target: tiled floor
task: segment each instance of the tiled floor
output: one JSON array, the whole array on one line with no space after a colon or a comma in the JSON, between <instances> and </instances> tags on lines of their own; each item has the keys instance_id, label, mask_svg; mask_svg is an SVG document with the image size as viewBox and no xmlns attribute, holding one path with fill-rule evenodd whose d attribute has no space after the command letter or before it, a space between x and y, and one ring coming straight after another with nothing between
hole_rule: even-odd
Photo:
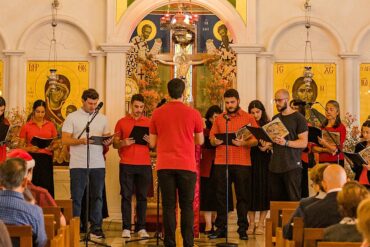
<instances>
[{"instance_id":1,"label":"tiled floor","mask_svg":"<svg viewBox=\"0 0 370 247\"><path fill-rule=\"evenodd\" d=\"M144 240L133 242L125 243L125 239L121 238L121 230L118 230L120 224L115 222L116 223L105 223L105 229L106 239L101 242L110 246L115 247L128 246L126 247L151 246L156 246L156 239ZM240 246L245 247L264 247L264 235L250 235L248 240L243 241L239 240L238 234L236 232L237 227L236 224L236 213L234 212L230 214L230 224L229 237L228 241L231 242L236 243ZM203 234L201 234L200 238L195 240L195 245L200 247L205 246L214 246L218 243L222 243L225 242L225 239L210 240ZM137 237L133 234L131 240L137 239ZM89 246L99 246L94 244L89 244ZM80 247L81 246L85 246L85 243L81 243ZM151 236L154 236L154 233L150 233ZM162 242L159 243L162 244Z\"/></svg>"}]
</instances>

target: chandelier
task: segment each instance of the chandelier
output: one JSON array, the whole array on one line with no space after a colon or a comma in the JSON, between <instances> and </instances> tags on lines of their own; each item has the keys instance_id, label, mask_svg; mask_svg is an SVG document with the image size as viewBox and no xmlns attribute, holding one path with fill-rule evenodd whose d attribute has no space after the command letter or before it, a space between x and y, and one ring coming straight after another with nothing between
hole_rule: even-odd
<instances>
[{"instance_id":1,"label":"chandelier","mask_svg":"<svg viewBox=\"0 0 370 247\"><path fill-rule=\"evenodd\" d=\"M178 10L173 16L170 12L170 0L167 6L167 13L161 17L160 22L161 27L171 30L173 32L172 39L175 44L179 44L183 47L193 43L195 39L195 34L196 24L198 21L199 17L197 14L193 14L191 8L191 0L189 0L190 11L185 11L185 6L181 3L178 4Z\"/></svg>"},{"instance_id":2,"label":"chandelier","mask_svg":"<svg viewBox=\"0 0 370 247\"><path fill-rule=\"evenodd\" d=\"M309 87L312 82L313 79L312 79L314 75L312 71L313 56L312 55L312 48L310 38L311 18L311 7L310 0L306 0L305 5L304 3L305 13L305 23L306 33L305 50L304 63L304 67L303 76L305 84Z\"/></svg>"},{"instance_id":3,"label":"chandelier","mask_svg":"<svg viewBox=\"0 0 370 247\"><path fill-rule=\"evenodd\" d=\"M53 63L50 69L50 73L48 76L48 81L51 86L52 86L56 84L58 80L58 75L56 74L57 68L56 70L57 52L56 34L57 20L57 12L59 5L59 1L57 0L53 0L52 5L51 3L52 15L52 19L51 23L52 31L52 37L50 42L49 55L49 65L51 61Z\"/></svg>"}]
</instances>

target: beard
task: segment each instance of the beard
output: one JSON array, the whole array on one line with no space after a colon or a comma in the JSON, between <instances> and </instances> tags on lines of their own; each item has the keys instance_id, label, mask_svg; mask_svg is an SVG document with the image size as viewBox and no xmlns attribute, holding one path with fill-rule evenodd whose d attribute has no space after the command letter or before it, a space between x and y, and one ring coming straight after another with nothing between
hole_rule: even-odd
<instances>
[{"instance_id":1,"label":"beard","mask_svg":"<svg viewBox=\"0 0 370 247\"><path fill-rule=\"evenodd\" d=\"M230 110L231 109L226 109L226 112L229 114L236 113L240 108L240 106L238 105L234 108L236 109Z\"/></svg>"},{"instance_id":2,"label":"beard","mask_svg":"<svg viewBox=\"0 0 370 247\"><path fill-rule=\"evenodd\" d=\"M287 105L288 105L286 101L282 107L277 109L279 112L282 112L287 109Z\"/></svg>"}]
</instances>

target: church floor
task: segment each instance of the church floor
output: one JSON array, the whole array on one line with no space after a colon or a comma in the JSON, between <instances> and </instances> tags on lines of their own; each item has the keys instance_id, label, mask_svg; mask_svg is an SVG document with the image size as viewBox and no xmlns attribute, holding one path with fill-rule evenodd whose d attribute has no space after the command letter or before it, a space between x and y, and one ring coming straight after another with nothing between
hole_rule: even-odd
<instances>
[{"instance_id":1,"label":"church floor","mask_svg":"<svg viewBox=\"0 0 370 247\"><path fill-rule=\"evenodd\" d=\"M110 246L115 247L128 246L126 247L152 246L156 246L156 239L144 240L136 242L125 243L125 239L121 238L121 232L120 228L121 224L116 222L104 222L104 231L106 235L106 240L101 242ZM229 242L236 243L240 246L249 247L264 247L264 235L249 235L249 240L239 240L239 237L236 231L237 230L236 219L236 211L230 214L230 218ZM218 243L224 243L226 238L214 240L209 240L205 234L201 234L200 238L195 240L195 245L200 247L205 246L214 246ZM131 240L137 239L133 233ZM150 236L154 236L154 232L149 232ZM99 246L94 244L89 244L89 246ZM81 246L85 246L85 243L81 243L80 247ZM159 244L163 244L161 240Z\"/></svg>"}]
</instances>

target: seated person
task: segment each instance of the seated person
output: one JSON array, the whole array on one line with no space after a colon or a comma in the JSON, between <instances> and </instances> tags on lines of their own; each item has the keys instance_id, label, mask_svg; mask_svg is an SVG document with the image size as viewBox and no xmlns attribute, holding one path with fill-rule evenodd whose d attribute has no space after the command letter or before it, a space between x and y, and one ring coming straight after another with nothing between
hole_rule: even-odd
<instances>
[{"instance_id":1,"label":"seated person","mask_svg":"<svg viewBox=\"0 0 370 247\"><path fill-rule=\"evenodd\" d=\"M339 223L342 217L340 215L338 211L337 196L338 193L346 182L347 178L344 168L339 165L330 165L324 170L323 177L323 187L327 194L322 200L319 200L306 207L303 211L303 215L304 225L305 228L324 228L334 224Z\"/></svg>"},{"instance_id":2,"label":"seated person","mask_svg":"<svg viewBox=\"0 0 370 247\"><path fill-rule=\"evenodd\" d=\"M45 246L47 240L42 210L39 206L30 204L24 200L23 192L25 189L27 184L26 171L27 173L26 163L23 159L17 158L12 158L5 161L0 167L0 182L4 189L0 191L0 218L5 224L14 225L30 225L32 228L34 246L41 247Z\"/></svg>"},{"instance_id":3,"label":"seated person","mask_svg":"<svg viewBox=\"0 0 370 247\"><path fill-rule=\"evenodd\" d=\"M56 202L47 190L39 186L32 184L33 169L35 165L35 162L30 154L25 151L21 149L14 149L7 154L7 158L20 158L26 161L27 167L27 172L26 176L28 181L26 190L24 192L25 199L31 203L36 204L41 207L57 207ZM66 221L64 216L61 212L60 221L60 225L65 227ZM29 192L33 193L29 196L27 193Z\"/></svg>"},{"instance_id":4,"label":"seated person","mask_svg":"<svg viewBox=\"0 0 370 247\"><path fill-rule=\"evenodd\" d=\"M334 225L330 226L324 230L324 236L323 241L338 242L361 242L362 238L361 234L357 231L356 226L356 220L357 216L356 211L358 206L361 201L369 196L368 190L362 185L355 181L350 181L343 186L342 190L338 192L337 198L338 206L339 211L343 218L339 223Z\"/></svg>"},{"instance_id":5,"label":"seated person","mask_svg":"<svg viewBox=\"0 0 370 247\"><path fill-rule=\"evenodd\" d=\"M0 220L0 246L7 247L11 247L12 245L10 237L6 227L4 223Z\"/></svg>"},{"instance_id":6,"label":"seated person","mask_svg":"<svg viewBox=\"0 0 370 247\"><path fill-rule=\"evenodd\" d=\"M303 217L303 212L304 208L317 201L323 199L326 195L322 184L323 178L323 173L326 168L329 165L321 164L317 164L311 169L310 174L311 185L313 189L316 193L314 196L306 198L301 199L299 205L295 211L292 215L289 221L283 228L283 235L285 239L292 239L292 237L293 225L292 225L294 217Z\"/></svg>"},{"instance_id":7,"label":"seated person","mask_svg":"<svg viewBox=\"0 0 370 247\"><path fill-rule=\"evenodd\" d=\"M362 234L363 238L363 242L361 246L362 247L368 247L370 242L370 198L367 198L362 201L359 205L357 209L357 227L358 231Z\"/></svg>"}]
</instances>

